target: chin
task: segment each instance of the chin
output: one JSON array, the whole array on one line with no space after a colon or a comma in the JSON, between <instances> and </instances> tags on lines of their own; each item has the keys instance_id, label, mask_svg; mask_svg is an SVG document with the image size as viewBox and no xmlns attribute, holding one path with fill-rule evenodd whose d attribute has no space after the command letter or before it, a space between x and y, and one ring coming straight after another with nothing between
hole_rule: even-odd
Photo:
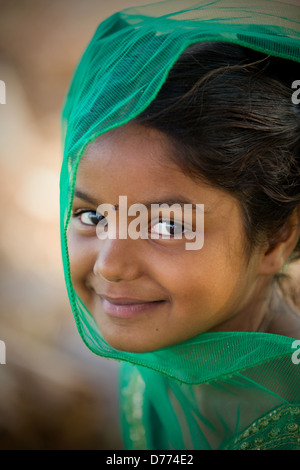
<instances>
[{"instance_id":1,"label":"chin","mask_svg":"<svg viewBox=\"0 0 300 470\"><path fill-rule=\"evenodd\" d=\"M124 352L133 353L143 353L152 352L166 345L159 346L161 345L154 345L151 341L151 344L147 344L147 341L136 341L136 337L133 339L129 337L125 338L120 337L120 335L112 335L105 332L101 331L102 335L105 340L110 346L116 350Z\"/></svg>"},{"instance_id":2,"label":"chin","mask_svg":"<svg viewBox=\"0 0 300 470\"><path fill-rule=\"evenodd\" d=\"M104 338L108 344L116 350L124 352L133 353L143 353L152 352L160 348L156 347L153 346L151 347L144 346L146 345L135 344L131 342L126 342L124 343L117 340L118 341L107 340L104 336Z\"/></svg>"}]
</instances>

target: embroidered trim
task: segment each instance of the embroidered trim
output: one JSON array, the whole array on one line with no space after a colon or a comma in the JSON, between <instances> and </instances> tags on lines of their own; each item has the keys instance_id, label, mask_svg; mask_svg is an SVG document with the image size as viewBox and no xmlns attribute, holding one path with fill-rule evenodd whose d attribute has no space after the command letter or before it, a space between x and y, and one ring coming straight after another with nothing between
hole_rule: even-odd
<instances>
[{"instance_id":1,"label":"embroidered trim","mask_svg":"<svg viewBox=\"0 0 300 470\"><path fill-rule=\"evenodd\" d=\"M228 445L224 449L231 450L300 450L300 404L284 404L265 415L254 422L244 431Z\"/></svg>"},{"instance_id":2,"label":"embroidered trim","mask_svg":"<svg viewBox=\"0 0 300 470\"><path fill-rule=\"evenodd\" d=\"M134 369L129 382L127 386L122 389L123 410L128 427L128 431L132 446L132 450L146 449L146 442L145 429L142 418L143 418L143 407L145 384L140 374Z\"/></svg>"}]
</instances>

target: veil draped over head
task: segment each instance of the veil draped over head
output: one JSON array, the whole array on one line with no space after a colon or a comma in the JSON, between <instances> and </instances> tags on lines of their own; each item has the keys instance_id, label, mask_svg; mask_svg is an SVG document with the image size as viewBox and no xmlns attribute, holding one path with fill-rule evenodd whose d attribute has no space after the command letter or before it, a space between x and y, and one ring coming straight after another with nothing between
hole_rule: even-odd
<instances>
[{"instance_id":1,"label":"veil draped over head","mask_svg":"<svg viewBox=\"0 0 300 470\"><path fill-rule=\"evenodd\" d=\"M66 99L62 117L64 144L64 154L60 182L61 200L61 243L66 286L78 330L84 342L95 354L122 361L121 392L124 438L127 449L300 449L300 351L300 342L292 338L268 333L238 332L203 333L183 343L148 353L133 353L114 350L104 339L92 316L75 292L71 280L67 239L77 168L86 145L100 135L135 118L153 101L164 83L169 71L182 52L192 44L207 41L220 41L239 45L277 57L300 63L300 7L271 0L184 0L169 0L145 6L130 8L113 15L100 24L77 67Z\"/></svg>"}]
</instances>

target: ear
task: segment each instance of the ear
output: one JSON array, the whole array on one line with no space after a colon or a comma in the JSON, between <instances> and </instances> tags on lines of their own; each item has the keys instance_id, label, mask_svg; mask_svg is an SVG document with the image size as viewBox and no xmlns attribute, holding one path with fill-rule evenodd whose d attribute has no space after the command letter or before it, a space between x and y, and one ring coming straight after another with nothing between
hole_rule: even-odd
<instances>
[{"instance_id":1,"label":"ear","mask_svg":"<svg viewBox=\"0 0 300 470\"><path fill-rule=\"evenodd\" d=\"M300 236L300 205L298 205L277 236L277 242L269 243L262 249L261 255L261 259L259 271L260 274L277 274L284 265L298 243Z\"/></svg>"}]
</instances>

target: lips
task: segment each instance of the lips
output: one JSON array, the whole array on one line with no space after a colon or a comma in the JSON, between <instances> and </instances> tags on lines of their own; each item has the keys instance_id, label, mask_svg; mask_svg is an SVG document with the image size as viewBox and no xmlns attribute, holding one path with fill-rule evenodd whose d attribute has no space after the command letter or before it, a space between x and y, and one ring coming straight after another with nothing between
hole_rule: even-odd
<instances>
[{"instance_id":1,"label":"lips","mask_svg":"<svg viewBox=\"0 0 300 470\"><path fill-rule=\"evenodd\" d=\"M164 299L154 300L148 300L134 298L124 297L110 297L106 295L100 294L99 293L100 297L101 297L105 299L111 303L117 305L124 305L137 304L141 304L164 301L162 300Z\"/></svg>"},{"instance_id":2,"label":"lips","mask_svg":"<svg viewBox=\"0 0 300 470\"><path fill-rule=\"evenodd\" d=\"M130 318L134 317L143 313L150 312L157 309L165 304L166 300L162 299L156 300L147 300L134 298L124 297L110 297L106 295L99 294L100 299L104 312L108 315L113 317L122 318Z\"/></svg>"}]
</instances>

